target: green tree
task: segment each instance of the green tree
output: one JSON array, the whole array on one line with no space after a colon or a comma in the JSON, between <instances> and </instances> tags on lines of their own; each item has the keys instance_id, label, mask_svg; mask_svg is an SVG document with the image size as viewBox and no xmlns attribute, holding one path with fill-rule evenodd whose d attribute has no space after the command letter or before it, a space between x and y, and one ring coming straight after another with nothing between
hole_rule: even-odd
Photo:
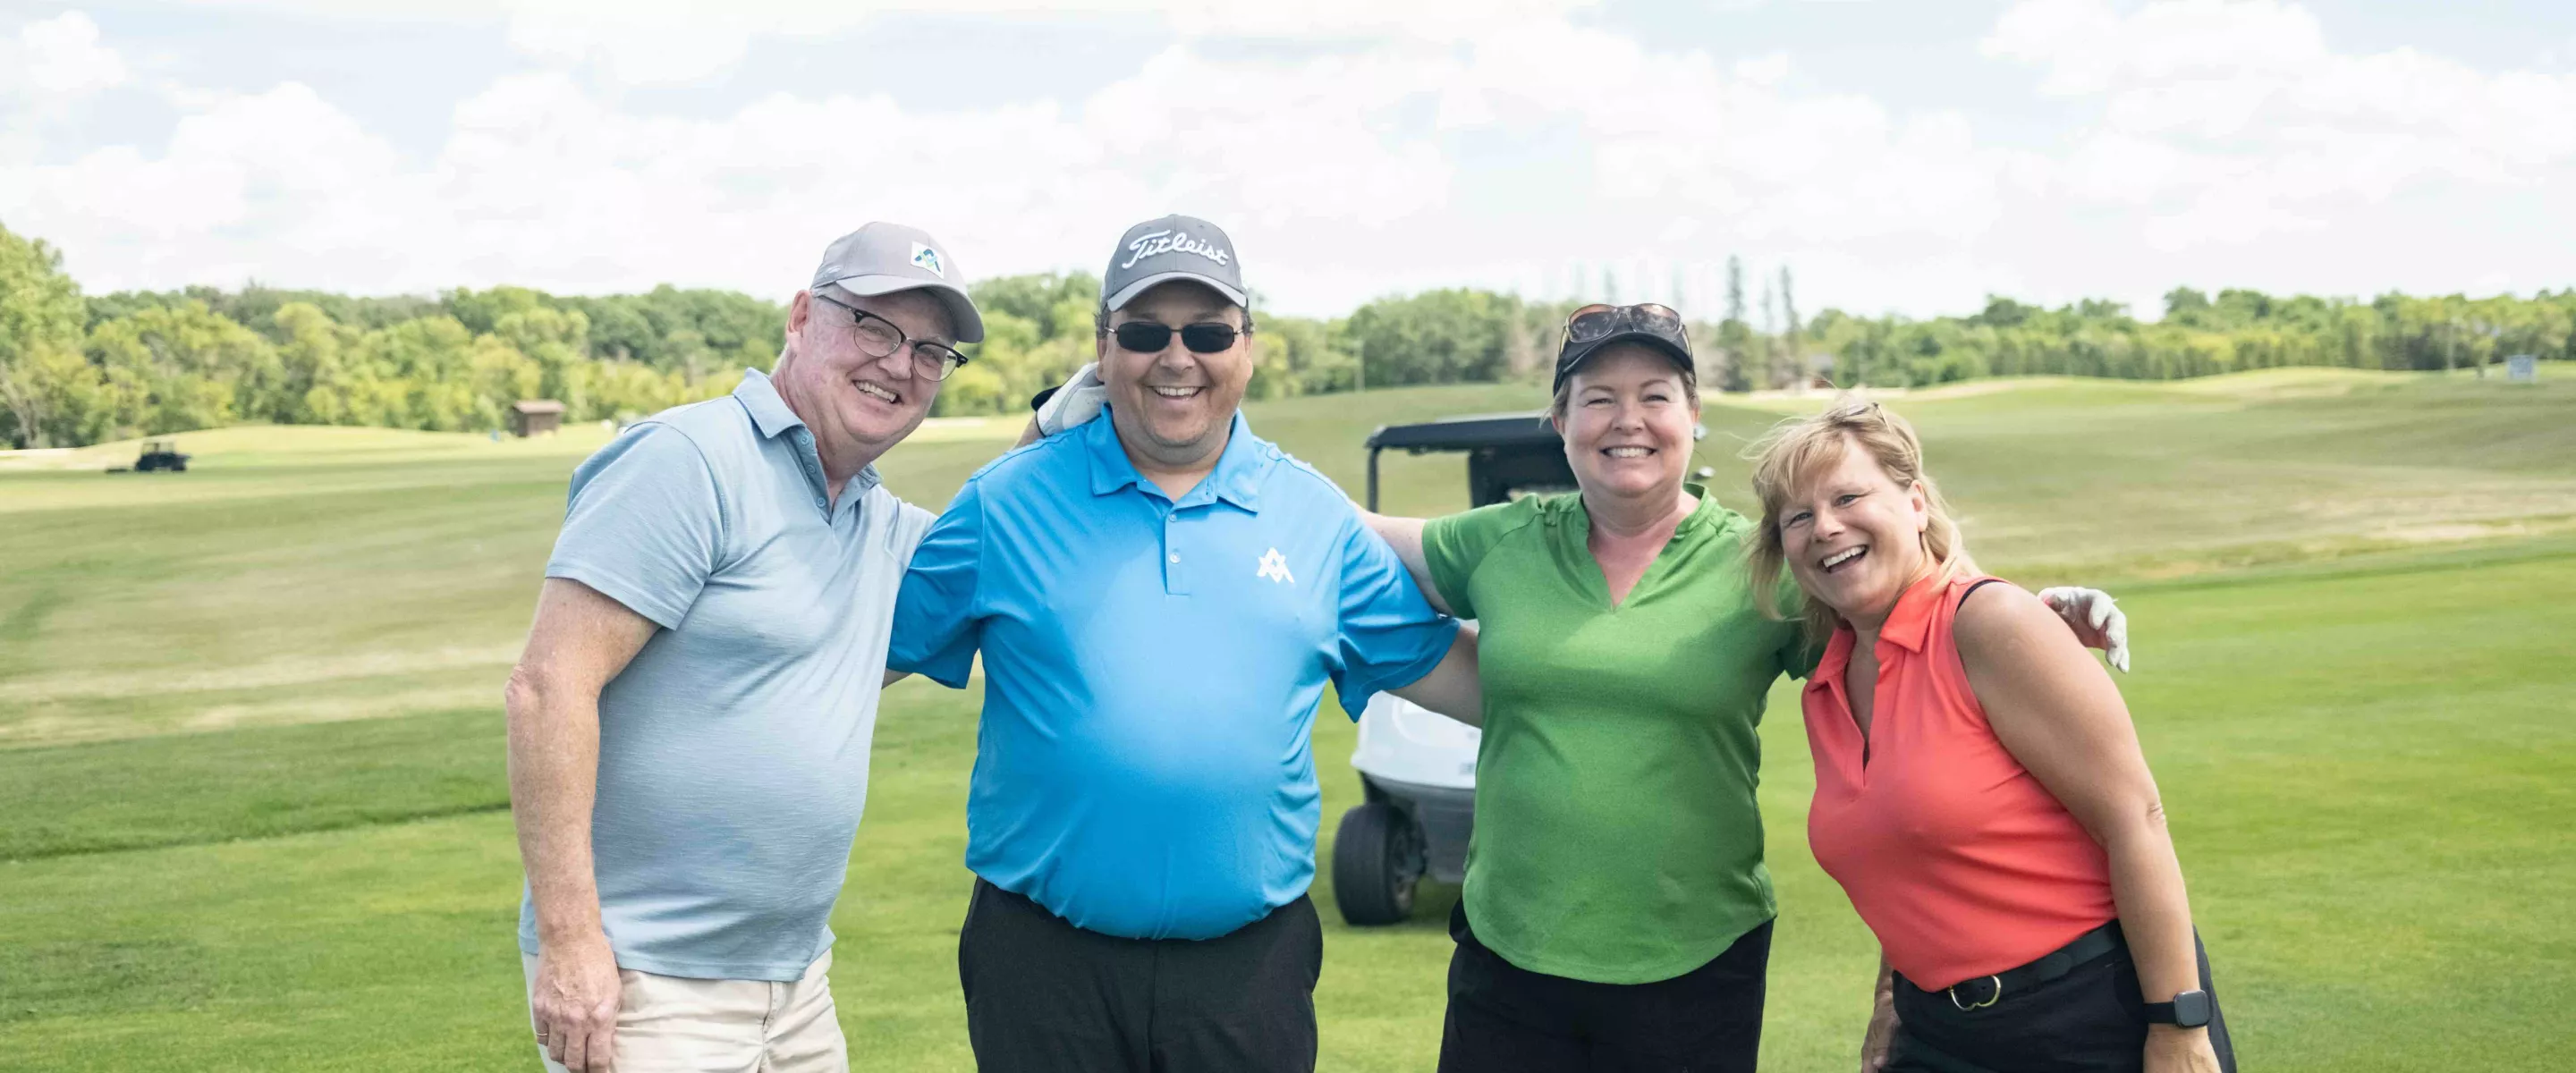
<instances>
[{"instance_id":1,"label":"green tree","mask_svg":"<svg viewBox=\"0 0 2576 1073\"><path fill-rule=\"evenodd\" d=\"M93 436L105 439L132 433L159 434L222 426L242 419L264 419L255 409L267 405L283 384L283 367L275 348L258 335L193 299L175 305L144 308L133 315L101 323L90 332L86 350L108 380L104 412L94 408L87 421Z\"/></svg>"},{"instance_id":2,"label":"green tree","mask_svg":"<svg viewBox=\"0 0 2576 1073\"><path fill-rule=\"evenodd\" d=\"M1396 385L1498 380L1508 369L1509 339L1518 329L1522 304L1515 297L1477 290L1451 289L1372 301L1356 310L1346 322L1346 336L1361 362L1367 385Z\"/></svg>"},{"instance_id":3,"label":"green tree","mask_svg":"<svg viewBox=\"0 0 2576 1073\"><path fill-rule=\"evenodd\" d=\"M60 268L61 254L42 240L22 237L0 225L0 441L19 446L45 447L74 443L96 379L81 354L86 307L77 284Z\"/></svg>"},{"instance_id":4,"label":"green tree","mask_svg":"<svg viewBox=\"0 0 2576 1073\"><path fill-rule=\"evenodd\" d=\"M1753 387L1748 366L1755 347L1754 335L1746 320L1746 305L1742 262L1738 256L1730 255L1728 259L1725 319L1719 325L1717 343L1723 361L1719 385L1723 391L1744 392Z\"/></svg>"}]
</instances>

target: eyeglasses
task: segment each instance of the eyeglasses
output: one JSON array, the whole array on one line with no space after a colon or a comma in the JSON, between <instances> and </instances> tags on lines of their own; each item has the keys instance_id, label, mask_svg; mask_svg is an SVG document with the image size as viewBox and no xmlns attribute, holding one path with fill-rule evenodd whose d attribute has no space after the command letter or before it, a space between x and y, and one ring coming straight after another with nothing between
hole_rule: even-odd
<instances>
[{"instance_id":1,"label":"eyeglasses","mask_svg":"<svg viewBox=\"0 0 2576 1073\"><path fill-rule=\"evenodd\" d=\"M889 320L876 314L850 306L816 291L812 296L817 300L850 312L853 318L855 340L862 353L875 358L889 357L909 343L916 370L922 378L942 382L970 359L953 348L933 341L909 338Z\"/></svg>"},{"instance_id":2,"label":"eyeglasses","mask_svg":"<svg viewBox=\"0 0 2576 1073\"><path fill-rule=\"evenodd\" d=\"M1642 330L1687 344L1683 321L1677 312L1661 304L1645 303L1625 306L1594 304L1579 308L1570 315L1561 335L1560 348L1594 341L1624 330Z\"/></svg>"},{"instance_id":3,"label":"eyeglasses","mask_svg":"<svg viewBox=\"0 0 2576 1073\"><path fill-rule=\"evenodd\" d=\"M1135 353L1159 353L1166 349L1176 331L1186 349L1194 353L1209 354L1222 352L1234 346L1239 336L1252 334L1249 323L1241 329L1219 322L1193 323L1177 329L1152 321L1129 321L1110 330L1121 348Z\"/></svg>"}]
</instances>

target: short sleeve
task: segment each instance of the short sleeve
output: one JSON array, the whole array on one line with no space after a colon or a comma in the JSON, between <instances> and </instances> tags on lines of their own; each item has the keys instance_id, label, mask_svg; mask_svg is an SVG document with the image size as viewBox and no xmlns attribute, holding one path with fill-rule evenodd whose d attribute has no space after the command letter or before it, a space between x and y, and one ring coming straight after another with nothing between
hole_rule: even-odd
<instances>
[{"instance_id":1,"label":"short sleeve","mask_svg":"<svg viewBox=\"0 0 2576 1073\"><path fill-rule=\"evenodd\" d=\"M700 450L686 434L660 423L647 423L630 430L578 466L572 479L566 518L545 571L547 577L573 580L592 588L668 630L677 628L719 565L726 521L712 472Z\"/></svg>"},{"instance_id":2,"label":"short sleeve","mask_svg":"<svg viewBox=\"0 0 2576 1073\"><path fill-rule=\"evenodd\" d=\"M890 535L889 548L898 563L908 565L927 533L938 517L925 509L897 499L897 515Z\"/></svg>"},{"instance_id":3,"label":"short sleeve","mask_svg":"<svg viewBox=\"0 0 2576 1073\"><path fill-rule=\"evenodd\" d=\"M1353 518L1343 538L1337 664L1331 677L1343 707L1356 720L1376 691L1412 684L1431 671L1447 653L1460 624L1432 608L1393 549Z\"/></svg>"},{"instance_id":4,"label":"short sleeve","mask_svg":"<svg viewBox=\"0 0 2576 1073\"><path fill-rule=\"evenodd\" d=\"M1478 618L1470 593L1470 580L1488 552L1511 530L1527 522L1537 505L1526 498L1519 502L1496 504L1431 520L1426 523L1422 535L1425 562L1434 584L1447 606L1463 619Z\"/></svg>"},{"instance_id":5,"label":"short sleeve","mask_svg":"<svg viewBox=\"0 0 2576 1073\"><path fill-rule=\"evenodd\" d=\"M892 670L922 674L951 688L962 688L967 683L980 641L980 614L977 603L981 557L982 504L977 482L968 481L945 511L931 523L914 548L899 592L891 630L888 665Z\"/></svg>"}]
</instances>

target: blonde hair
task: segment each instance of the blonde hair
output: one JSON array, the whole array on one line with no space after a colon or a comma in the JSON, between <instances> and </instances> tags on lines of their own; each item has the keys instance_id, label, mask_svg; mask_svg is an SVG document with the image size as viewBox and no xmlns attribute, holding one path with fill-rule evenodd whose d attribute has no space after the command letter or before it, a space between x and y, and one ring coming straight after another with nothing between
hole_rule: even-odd
<instances>
[{"instance_id":1,"label":"blonde hair","mask_svg":"<svg viewBox=\"0 0 2576 1073\"><path fill-rule=\"evenodd\" d=\"M1781 530L1783 511L1793 491L1842 462L1853 446L1867 452L1890 479L1901 486L1921 485L1927 502L1928 523L1921 540L1938 578L1945 581L1976 571L1958 528L1936 483L1925 470L1920 440L1910 424L1894 412L1858 396L1846 395L1822 413L1782 421L1746 452L1754 459L1752 485L1763 512L1755 540L1748 545L1749 567L1757 608L1774 621L1787 617L1779 603L1786 556ZM1800 593L1800 611L1812 638L1828 636L1841 619L1829 606Z\"/></svg>"}]
</instances>

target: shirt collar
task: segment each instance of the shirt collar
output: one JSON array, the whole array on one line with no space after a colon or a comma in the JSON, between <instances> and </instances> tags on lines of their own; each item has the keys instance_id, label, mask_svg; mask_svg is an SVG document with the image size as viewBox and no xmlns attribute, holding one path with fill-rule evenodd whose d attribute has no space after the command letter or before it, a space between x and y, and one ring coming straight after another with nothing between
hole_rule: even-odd
<instances>
[{"instance_id":1,"label":"shirt collar","mask_svg":"<svg viewBox=\"0 0 2576 1073\"><path fill-rule=\"evenodd\" d=\"M1173 504L1177 507L1223 499L1248 512L1257 513L1260 482L1281 456L1275 447L1252 436L1246 417L1238 410L1232 418L1227 445L1214 468L1190 493ZM1090 460L1091 488L1094 495L1106 495L1130 486L1148 487L1127 455L1117 435L1109 408L1105 407L1099 417L1085 425L1082 432Z\"/></svg>"},{"instance_id":2,"label":"shirt collar","mask_svg":"<svg viewBox=\"0 0 2576 1073\"><path fill-rule=\"evenodd\" d=\"M811 443L811 430L785 403L769 376L755 369L746 368L742 381L732 393L744 408L763 437L773 439L791 432L803 432L792 441L800 451L798 460L811 484L819 490L827 485L817 450ZM845 483L839 502L845 506L856 501L881 483L881 475L873 464L869 464Z\"/></svg>"},{"instance_id":3,"label":"shirt collar","mask_svg":"<svg viewBox=\"0 0 2576 1073\"><path fill-rule=\"evenodd\" d=\"M1676 534L1698 528L1714 528L1721 524L1721 515L1725 510L1703 486L1694 482L1685 482L1683 487L1695 497L1698 505L1676 526Z\"/></svg>"},{"instance_id":4,"label":"shirt collar","mask_svg":"<svg viewBox=\"0 0 2576 1073\"><path fill-rule=\"evenodd\" d=\"M764 438L775 438L789 429L805 427L804 422L794 414L777 391L769 376L755 369L746 368L742 380L732 394L743 405Z\"/></svg>"},{"instance_id":5,"label":"shirt collar","mask_svg":"<svg viewBox=\"0 0 2576 1073\"><path fill-rule=\"evenodd\" d=\"M1939 573L1935 573L1917 581L1901 595L1880 630L1879 638L1917 654L1923 650L1934 614L1949 586Z\"/></svg>"},{"instance_id":6,"label":"shirt collar","mask_svg":"<svg viewBox=\"0 0 2576 1073\"><path fill-rule=\"evenodd\" d=\"M1684 488L1696 498L1696 506L1677 523L1673 539L1679 539L1682 535L1704 529L1714 531L1722 528L1730 511L1716 502L1703 485L1694 482L1684 482ZM1578 494L1567 498L1568 511L1584 530L1588 531L1589 521L1588 508L1583 505L1582 497ZM1549 524L1554 524L1554 517L1549 517Z\"/></svg>"},{"instance_id":7,"label":"shirt collar","mask_svg":"<svg viewBox=\"0 0 2576 1073\"><path fill-rule=\"evenodd\" d=\"M1856 633L1847 622L1836 626L1815 668L1808 675L1803 687L1806 692L1830 691L1845 676L1856 641Z\"/></svg>"},{"instance_id":8,"label":"shirt collar","mask_svg":"<svg viewBox=\"0 0 2576 1073\"><path fill-rule=\"evenodd\" d=\"M1879 631L1879 641L1919 654L1926 643L1932 617L1951 586L1936 575L1918 581L1902 594ZM1809 674L1804 689L1811 692L1835 688L1846 672L1857 641L1857 633L1847 621L1837 625L1815 669Z\"/></svg>"}]
</instances>

